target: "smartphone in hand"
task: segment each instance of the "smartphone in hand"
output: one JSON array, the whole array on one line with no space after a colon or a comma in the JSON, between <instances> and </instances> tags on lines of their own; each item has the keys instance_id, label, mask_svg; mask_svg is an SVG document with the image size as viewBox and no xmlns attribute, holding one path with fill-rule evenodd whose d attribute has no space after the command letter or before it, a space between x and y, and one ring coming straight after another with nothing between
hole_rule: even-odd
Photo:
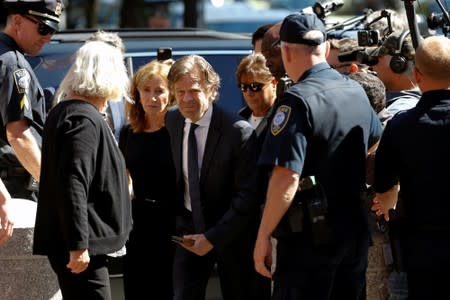
<instances>
[{"instance_id":1,"label":"smartphone in hand","mask_svg":"<svg viewBox=\"0 0 450 300\"><path fill-rule=\"evenodd\" d=\"M192 247L194 245L195 241L196 240L191 239L187 239L177 236L172 236L172 241L179 244L189 247Z\"/></svg>"}]
</instances>

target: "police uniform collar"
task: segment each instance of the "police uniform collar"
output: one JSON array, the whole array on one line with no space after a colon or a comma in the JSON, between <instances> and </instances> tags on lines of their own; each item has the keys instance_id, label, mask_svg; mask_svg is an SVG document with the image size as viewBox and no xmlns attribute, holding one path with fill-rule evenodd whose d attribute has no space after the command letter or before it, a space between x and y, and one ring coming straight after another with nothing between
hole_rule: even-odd
<instances>
[{"instance_id":1,"label":"police uniform collar","mask_svg":"<svg viewBox=\"0 0 450 300\"><path fill-rule=\"evenodd\" d=\"M315 73L322 71L326 69L330 69L330 66L325 62L321 62L323 63L316 64L311 67L311 68L304 72L298 81L299 82L310 76Z\"/></svg>"},{"instance_id":2,"label":"police uniform collar","mask_svg":"<svg viewBox=\"0 0 450 300\"><path fill-rule=\"evenodd\" d=\"M23 54L23 52L22 50L15 41L14 39L7 34L3 32L0 32L0 40L8 47L12 49L15 49Z\"/></svg>"},{"instance_id":3,"label":"police uniform collar","mask_svg":"<svg viewBox=\"0 0 450 300\"><path fill-rule=\"evenodd\" d=\"M427 109L431 106L433 106L439 103L447 103L447 105L450 105L450 90L446 89L440 89L438 90L431 90L423 93L419 101L416 105L416 109L422 110L426 110Z\"/></svg>"}]
</instances>

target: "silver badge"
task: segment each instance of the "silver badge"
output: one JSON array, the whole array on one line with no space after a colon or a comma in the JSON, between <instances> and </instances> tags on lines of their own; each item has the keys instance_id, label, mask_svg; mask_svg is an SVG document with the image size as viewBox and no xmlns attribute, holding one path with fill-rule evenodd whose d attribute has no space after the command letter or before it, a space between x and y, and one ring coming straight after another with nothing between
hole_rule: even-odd
<instances>
[{"instance_id":1,"label":"silver badge","mask_svg":"<svg viewBox=\"0 0 450 300\"><path fill-rule=\"evenodd\" d=\"M23 94L26 93L30 85L31 77L27 70L25 69L19 69L14 72L14 78L17 90L19 94Z\"/></svg>"}]
</instances>

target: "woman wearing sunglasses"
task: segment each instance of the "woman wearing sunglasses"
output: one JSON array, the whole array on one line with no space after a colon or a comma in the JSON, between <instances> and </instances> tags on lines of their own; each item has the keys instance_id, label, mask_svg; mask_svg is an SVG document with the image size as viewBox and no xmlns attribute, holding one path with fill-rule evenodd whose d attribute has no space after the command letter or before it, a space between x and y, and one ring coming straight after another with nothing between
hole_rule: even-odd
<instances>
[{"instance_id":1,"label":"woman wearing sunglasses","mask_svg":"<svg viewBox=\"0 0 450 300\"><path fill-rule=\"evenodd\" d=\"M242 59L237 69L236 76L238 84L247 105L238 113L243 117L255 128L258 137L261 143L263 142L270 113L276 98L276 88L277 82L266 65L265 57L261 54L257 53L253 53Z\"/></svg>"},{"instance_id":2,"label":"woman wearing sunglasses","mask_svg":"<svg viewBox=\"0 0 450 300\"><path fill-rule=\"evenodd\" d=\"M261 53L253 53L242 59L236 71L236 78L240 89L247 105L238 113L250 123L255 130L257 137L258 156L262 147L266 134L272 109L276 98L277 81L266 66L266 59ZM271 280L255 273L255 280L253 290L253 299L268 300L271 298ZM262 172L258 174L258 193L261 200L261 205L264 203L265 195L270 174Z\"/></svg>"}]
</instances>

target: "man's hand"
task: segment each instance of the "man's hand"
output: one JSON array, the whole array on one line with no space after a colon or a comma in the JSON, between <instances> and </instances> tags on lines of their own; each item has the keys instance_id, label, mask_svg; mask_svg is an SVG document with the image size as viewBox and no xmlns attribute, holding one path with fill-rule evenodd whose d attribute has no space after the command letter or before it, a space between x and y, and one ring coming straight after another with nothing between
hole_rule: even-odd
<instances>
[{"instance_id":1,"label":"man's hand","mask_svg":"<svg viewBox=\"0 0 450 300\"><path fill-rule=\"evenodd\" d=\"M8 216L8 209L6 205L7 204L0 204L0 245L4 244L11 238L13 233L14 223Z\"/></svg>"},{"instance_id":2,"label":"man's hand","mask_svg":"<svg viewBox=\"0 0 450 300\"><path fill-rule=\"evenodd\" d=\"M284 215L287 211L291 204L299 185L300 174L297 173L287 168L275 166L270 179L268 188L266 201L258 232L258 237L255 245L253 257L256 271L266 277L271 278L271 273L269 269L272 264L272 245L270 240L270 236L277 226Z\"/></svg>"},{"instance_id":3,"label":"man's hand","mask_svg":"<svg viewBox=\"0 0 450 300\"><path fill-rule=\"evenodd\" d=\"M0 245L4 244L12 237L14 224L7 204L11 202L11 197L4 184L0 179Z\"/></svg>"},{"instance_id":4,"label":"man's hand","mask_svg":"<svg viewBox=\"0 0 450 300\"><path fill-rule=\"evenodd\" d=\"M65 266L70 269L72 273L76 273L77 274L82 272L86 270L89 264L90 260L88 249L82 249L78 250L70 251L70 260L68 264Z\"/></svg>"},{"instance_id":5,"label":"man's hand","mask_svg":"<svg viewBox=\"0 0 450 300\"><path fill-rule=\"evenodd\" d=\"M205 255L215 247L206 239L206 238L204 234L195 234L193 235L184 235L183 238L187 239L191 239L195 241L194 245L192 246L187 246L180 244L183 248L196 254L199 256L203 256Z\"/></svg>"},{"instance_id":6,"label":"man's hand","mask_svg":"<svg viewBox=\"0 0 450 300\"><path fill-rule=\"evenodd\" d=\"M373 200L373 204L371 208L371 210L375 212L377 216L384 215L384 219L389 222L389 210L395 208L398 199L399 185L394 185L391 189L383 193L377 193L374 199Z\"/></svg>"},{"instance_id":7,"label":"man's hand","mask_svg":"<svg viewBox=\"0 0 450 300\"><path fill-rule=\"evenodd\" d=\"M258 236L255 246L253 256L255 268L256 271L263 276L271 278L272 274L271 273L270 268L272 264L272 243L271 245L270 237L266 237Z\"/></svg>"}]
</instances>

